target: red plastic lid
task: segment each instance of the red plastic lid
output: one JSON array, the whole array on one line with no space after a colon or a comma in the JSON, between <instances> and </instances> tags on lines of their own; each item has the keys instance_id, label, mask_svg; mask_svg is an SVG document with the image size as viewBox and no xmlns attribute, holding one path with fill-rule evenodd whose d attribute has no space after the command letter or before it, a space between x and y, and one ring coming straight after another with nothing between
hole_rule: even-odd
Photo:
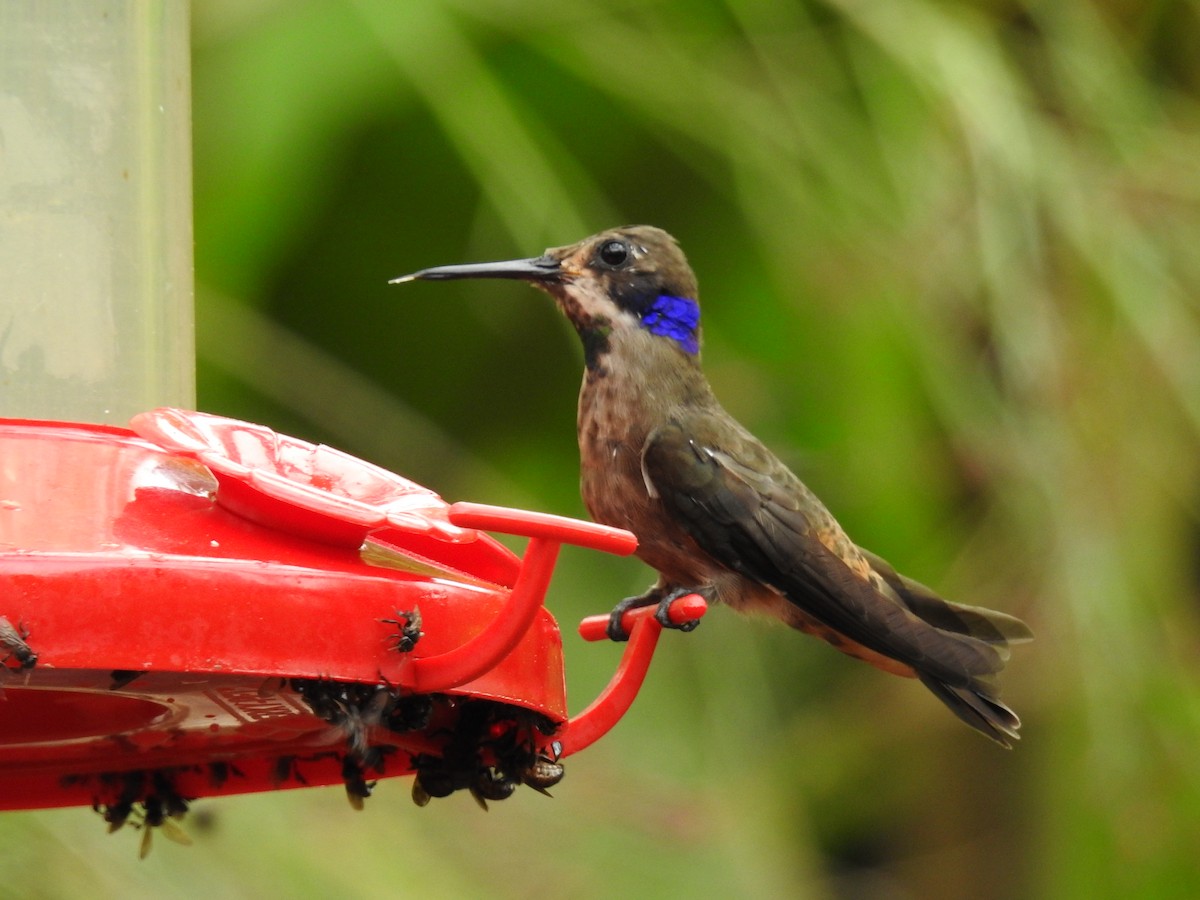
<instances>
[{"instance_id":1,"label":"red plastic lid","mask_svg":"<svg viewBox=\"0 0 1200 900\"><path fill-rule=\"evenodd\" d=\"M135 432L165 449L192 456L209 468L220 482L219 504L259 524L306 537L358 548L369 532L388 527L404 532L433 535L445 541L474 541L478 533L449 523L448 506L436 493L409 480L332 448L282 435L264 427L209 414L172 409L158 409L136 416L130 423Z\"/></svg>"}]
</instances>

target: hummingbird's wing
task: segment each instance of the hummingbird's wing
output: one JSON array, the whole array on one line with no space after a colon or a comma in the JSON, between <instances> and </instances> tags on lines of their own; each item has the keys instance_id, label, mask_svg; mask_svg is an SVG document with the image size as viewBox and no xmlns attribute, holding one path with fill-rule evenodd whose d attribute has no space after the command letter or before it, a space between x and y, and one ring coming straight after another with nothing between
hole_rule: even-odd
<instances>
[{"instance_id":1,"label":"hummingbird's wing","mask_svg":"<svg viewBox=\"0 0 1200 900\"><path fill-rule=\"evenodd\" d=\"M648 489L706 553L728 568L777 590L809 616L859 644L912 667L924 683L963 720L1005 745L1020 721L994 697L993 676L1001 670L1007 656L1006 641L1028 638L1028 630L1015 619L988 611L948 604L915 582L906 581L879 558L867 555L852 543L829 512L798 478L756 439L721 412L704 411L654 430L643 447L642 468Z\"/></svg>"}]
</instances>

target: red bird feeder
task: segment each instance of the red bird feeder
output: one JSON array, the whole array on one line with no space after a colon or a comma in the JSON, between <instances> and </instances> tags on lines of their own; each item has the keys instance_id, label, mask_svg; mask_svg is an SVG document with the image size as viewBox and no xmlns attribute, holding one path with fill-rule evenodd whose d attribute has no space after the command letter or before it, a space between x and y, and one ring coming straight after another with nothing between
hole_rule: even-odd
<instances>
[{"instance_id":1,"label":"red bird feeder","mask_svg":"<svg viewBox=\"0 0 1200 900\"><path fill-rule=\"evenodd\" d=\"M190 411L160 409L135 417L131 430L75 423L0 419L0 655L7 654L0 680L0 810L93 804L115 829L134 814L148 826L168 824L196 797L340 783L358 807L376 778L415 774L413 794L419 804L464 788L482 804L509 796L522 783L543 791L562 777L562 760L605 734L628 709L646 673L661 627L650 608L629 613L625 623L631 636L616 674L599 698L574 718L567 711L561 635L543 601L561 543L626 555L637 547L629 532L556 516L470 503L448 504L426 488L349 455L238 421ZM704 601L694 595L677 601L670 614L679 623L704 615ZM526 552L519 558L485 532L527 536ZM586 640L603 640L607 615L585 620L579 630Z\"/></svg>"}]
</instances>

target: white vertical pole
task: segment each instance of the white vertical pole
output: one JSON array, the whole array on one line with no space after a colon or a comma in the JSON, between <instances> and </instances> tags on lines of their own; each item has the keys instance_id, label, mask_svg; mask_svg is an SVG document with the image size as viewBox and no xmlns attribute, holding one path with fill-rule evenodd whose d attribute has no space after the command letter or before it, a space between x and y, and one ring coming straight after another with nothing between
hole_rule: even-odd
<instances>
[{"instance_id":1,"label":"white vertical pole","mask_svg":"<svg viewBox=\"0 0 1200 900\"><path fill-rule=\"evenodd\" d=\"M158 405L195 405L191 190L189 10L185 0L1 0L0 5L0 416L123 423L134 413Z\"/></svg>"}]
</instances>

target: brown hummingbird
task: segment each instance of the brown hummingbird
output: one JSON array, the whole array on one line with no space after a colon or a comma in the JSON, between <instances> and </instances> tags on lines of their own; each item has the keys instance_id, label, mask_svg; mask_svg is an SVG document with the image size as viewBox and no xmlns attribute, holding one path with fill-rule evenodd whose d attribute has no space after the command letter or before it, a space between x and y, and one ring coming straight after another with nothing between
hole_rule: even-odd
<instances>
[{"instance_id":1,"label":"brown hummingbird","mask_svg":"<svg viewBox=\"0 0 1200 900\"><path fill-rule=\"evenodd\" d=\"M658 604L657 619L667 625L667 606L689 592L746 612L765 612L887 672L920 679L958 718L1007 748L1018 736L1019 718L998 699L997 677L1009 655L1008 645L1032 638L1026 624L1008 614L944 601L928 588L896 572L887 562L855 544L816 496L786 466L719 404L701 368L698 283L680 247L668 233L649 225L615 228L530 259L428 268L392 281L497 278L524 280L549 294L573 325L582 342L586 367L578 407L582 497L595 521L633 531L639 541L638 556L660 574L647 593L620 601L610 619L609 636L622 641L621 615L630 608Z\"/></svg>"}]
</instances>

